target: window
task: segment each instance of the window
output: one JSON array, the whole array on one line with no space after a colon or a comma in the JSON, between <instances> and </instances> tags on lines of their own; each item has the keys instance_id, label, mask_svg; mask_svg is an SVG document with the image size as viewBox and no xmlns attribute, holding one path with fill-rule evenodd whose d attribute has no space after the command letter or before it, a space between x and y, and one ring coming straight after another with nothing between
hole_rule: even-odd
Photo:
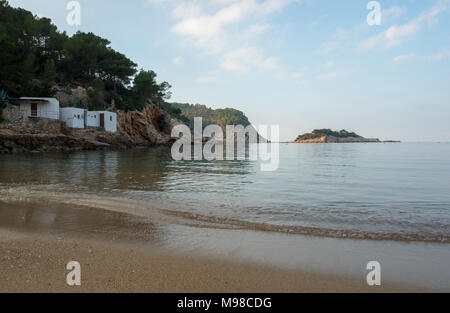
<instances>
[{"instance_id":1,"label":"window","mask_svg":"<svg viewBox=\"0 0 450 313\"><path fill-rule=\"evenodd\" d=\"M112 116L110 116L110 120L112 123Z\"/></svg>"}]
</instances>

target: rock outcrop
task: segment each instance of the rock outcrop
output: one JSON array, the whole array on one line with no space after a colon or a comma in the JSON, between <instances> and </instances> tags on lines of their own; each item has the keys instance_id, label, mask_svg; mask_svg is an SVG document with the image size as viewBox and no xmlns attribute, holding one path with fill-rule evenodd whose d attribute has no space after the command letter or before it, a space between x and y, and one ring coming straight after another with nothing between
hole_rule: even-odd
<instances>
[{"instance_id":1,"label":"rock outcrop","mask_svg":"<svg viewBox=\"0 0 450 313\"><path fill-rule=\"evenodd\" d=\"M118 112L118 133L108 133L98 128L76 129L69 129L60 121L41 118L30 119L12 107L10 117L16 116L15 120L0 124L0 153L38 152L53 151L74 151L108 149L127 149L137 147L150 147L156 145L167 145L172 142L171 131L174 126L182 123L165 112L158 106L149 103L142 112L135 111L131 112Z\"/></svg>"},{"instance_id":2,"label":"rock outcrop","mask_svg":"<svg viewBox=\"0 0 450 313\"><path fill-rule=\"evenodd\" d=\"M110 145L92 140L89 140L61 134L20 134L9 131L0 130L0 153L38 152L53 151L72 151L93 150L106 149L110 148Z\"/></svg>"},{"instance_id":3,"label":"rock outcrop","mask_svg":"<svg viewBox=\"0 0 450 313\"><path fill-rule=\"evenodd\" d=\"M56 86L53 88L57 91L54 96L60 103L61 107L75 106L81 103L85 103L89 102L89 97L86 89L80 86L65 86L67 87L60 86Z\"/></svg>"},{"instance_id":4,"label":"rock outcrop","mask_svg":"<svg viewBox=\"0 0 450 313\"><path fill-rule=\"evenodd\" d=\"M341 137L327 136L323 136L321 137L312 139L302 140L293 141L290 143L377 143L381 142L380 140L375 138L353 137Z\"/></svg>"},{"instance_id":5,"label":"rock outcrop","mask_svg":"<svg viewBox=\"0 0 450 313\"><path fill-rule=\"evenodd\" d=\"M129 141L137 145L159 144L161 145L168 144L172 141L171 134L172 128L177 125L183 123L175 119L168 114L159 107L149 103L143 110L142 112L136 111L118 114L118 133Z\"/></svg>"}]
</instances>

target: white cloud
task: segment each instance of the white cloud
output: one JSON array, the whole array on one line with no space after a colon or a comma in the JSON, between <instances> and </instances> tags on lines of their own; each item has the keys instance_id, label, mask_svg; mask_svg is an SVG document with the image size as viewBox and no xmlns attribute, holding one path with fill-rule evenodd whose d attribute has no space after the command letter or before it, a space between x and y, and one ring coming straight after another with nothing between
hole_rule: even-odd
<instances>
[{"instance_id":1,"label":"white cloud","mask_svg":"<svg viewBox=\"0 0 450 313\"><path fill-rule=\"evenodd\" d=\"M226 26L237 22L244 18L253 8L255 0L243 0L238 2L234 2L230 5L222 8L213 14L205 13L205 7L196 2L183 3L178 5L173 12L174 17L181 20L172 29L175 33L182 36L191 41L196 45L200 47L205 48L209 51L218 52L222 50L225 46L226 34L225 30Z\"/></svg>"},{"instance_id":2,"label":"white cloud","mask_svg":"<svg viewBox=\"0 0 450 313\"><path fill-rule=\"evenodd\" d=\"M333 61L329 61L327 62L323 65L324 67L329 69L333 67L334 67L335 63Z\"/></svg>"},{"instance_id":3,"label":"white cloud","mask_svg":"<svg viewBox=\"0 0 450 313\"><path fill-rule=\"evenodd\" d=\"M263 33L268 30L271 26L271 25L267 23L262 23L264 24L254 24L249 27L248 28L246 32L247 34L251 36L256 35Z\"/></svg>"},{"instance_id":4,"label":"white cloud","mask_svg":"<svg viewBox=\"0 0 450 313\"><path fill-rule=\"evenodd\" d=\"M444 50L436 54L428 56L427 58L431 60L438 61L445 59L450 58L450 49L446 49L448 50Z\"/></svg>"},{"instance_id":5,"label":"white cloud","mask_svg":"<svg viewBox=\"0 0 450 313\"><path fill-rule=\"evenodd\" d=\"M227 71L231 71L243 73L247 73L252 67L269 70L274 70L278 68L278 60L273 57L266 58L259 49L252 47L244 47L225 53L223 56L221 65L222 69Z\"/></svg>"},{"instance_id":6,"label":"white cloud","mask_svg":"<svg viewBox=\"0 0 450 313\"><path fill-rule=\"evenodd\" d=\"M167 0L147 0L148 3L155 5L156 5L169 1Z\"/></svg>"},{"instance_id":7,"label":"white cloud","mask_svg":"<svg viewBox=\"0 0 450 313\"><path fill-rule=\"evenodd\" d=\"M320 49L322 53L329 53L333 51L341 49L348 45L349 40L355 36L362 28L367 26L365 23L363 24L359 24L354 27L350 29L337 28L335 32L329 40L322 45ZM383 23L394 18L396 18L404 14L406 11L405 9L397 6L393 6L382 11L382 19ZM373 40L368 39L367 45L371 45ZM329 16L324 16L327 18Z\"/></svg>"},{"instance_id":8,"label":"white cloud","mask_svg":"<svg viewBox=\"0 0 450 313\"><path fill-rule=\"evenodd\" d=\"M172 60L172 63L175 65L180 65L184 63L184 58L180 56L178 56L176 57Z\"/></svg>"},{"instance_id":9,"label":"white cloud","mask_svg":"<svg viewBox=\"0 0 450 313\"><path fill-rule=\"evenodd\" d=\"M433 7L428 11L413 19L409 22L402 25L393 25L386 30L362 42L358 46L358 50L363 51L368 51L380 47L386 49L390 49L398 45L411 38L421 30L425 23L429 25L437 21L437 16L446 11L448 8L447 2L441 2L440 4Z\"/></svg>"},{"instance_id":10,"label":"white cloud","mask_svg":"<svg viewBox=\"0 0 450 313\"><path fill-rule=\"evenodd\" d=\"M290 74L290 78L295 79L305 78L304 77L306 74L307 70L306 68L302 68Z\"/></svg>"},{"instance_id":11,"label":"white cloud","mask_svg":"<svg viewBox=\"0 0 450 313\"><path fill-rule=\"evenodd\" d=\"M418 61L422 60L435 61L440 61L445 59L450 58L450 49L445 49L435 54L429 55L424 55L410 54L400 55L394 58L390 61L394 64L398 64L413 60L417 60Z\"/></svg>"},{"instance_id":12,"label":"white cloud","mask_svg":"<svg viewBox=\"0 0 450 313\"><path fill-rule=\"evenodd\" d=\"M397 18L405 14L406 10L405 8L397 6L393 6L395 7L391 7L384 10L382 10L382 21L384 22L389 19L392 19Z\"/></svg>"},{"instance_id":13,"label":"white cloud","mask_svg":"<svg viewBox=\"0 0 450 313\"><path fill-rule=\"evenodd\" d=\"M321 47L321 52L324 53L328 53L341 47L342 43L347 39L348 35L348 31L345 30L341 28L338 28L335 32L330 40L324 43Z\"/></svg>"},{"instance_id":14,"label":"white cloud","mask_svg":"<svg viewBox=\"0 0 450 313\"><path fill-rule=\"evenodd\" d=\"M405 62L412 59L416 58L416 55L414 54L407 54L405 55L400 55L394 58L393 57L392 63L396 64Z\"/></svg>"},{"instance_id":15,"label":"white cloud","mask_svg":"<svg viewBox=\"0 0 450 313\"><path fill-rule=\"evenodd\" d=\"M347 71L332 71L326 73L320 74L315 77L317 81L318 80L323 80L337 78L344 77L348 76L349 72Z\"/></svg>"},{"instance_id":16,"label":"white cloud","mask_svg":"<svg viewBox=\"0 0 450 313\"><path fill-rule=\"evenodd\" d=\"M196 79L196 82L201 83L208 83L215 82L217 79L218 78L214 75L204 75L206 76L201 76Z\"/></svg>"},{"instance_id":17,"label":"white cloud","mask_svg":"<svg viewBox=\"0 0 450 313\"><path fill-rule=\"evenodd\" d=\"M291 0L267 0L263 2L260 5L256 6L256 10L259 15L267 15L272 13L281 11L288 5L293 1Z\"/></svg>"},{"instance_id":18,"label":"white cloud","mask_svg":"<svg viewBox=\"0 0 450 313\"><path fill-rule=\"evenodd\" d=\"M172 27L172 31L181 37L186 44L193 44L209 54L217 54L221 60L221 68L228 71L247 72L252 68L276 69L277 65L277 59L273 57L265 57L263 51L255 46L252 42L260 34L268 29L271 25L265 20L268 15L281 11L294 0L204 0L183 2L175 6L172 12L173 18L177 20L176 24ZM241 33L235 29L245 29Z\"/></svg>"}]
</instances>

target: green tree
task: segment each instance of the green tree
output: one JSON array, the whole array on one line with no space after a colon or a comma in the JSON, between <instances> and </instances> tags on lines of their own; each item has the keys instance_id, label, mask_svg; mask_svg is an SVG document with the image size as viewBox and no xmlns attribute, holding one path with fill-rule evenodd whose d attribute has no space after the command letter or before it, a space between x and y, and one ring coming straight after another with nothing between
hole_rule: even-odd
<instances>
[{"instance_id":1,"label":"green tree","mask_svg":"<svg viewBox=\"0 0 450 313\"><path fill-rule=\"evenodd\" d=\"M142 70L134 77L134 85L133 89L137 97L140 101L144 101L149 99L157 103L161 103L165 99L169 99L171 96L170 88L172 87L169 83L165 82L158 84L156 80L157 74L153 71L148 71Z\"/></svg>"},{"instance_id":2,"label":"green tree","mask_svg":"<svg viewBox=\"0 0 450 313\"><path fill-rule=\"evenodd\" d=\"M5 107L9 104L9 100L7 92L4 90L0 90L0 109Z\"/></svg>"},{"instance_id":3,"label":"green tree","mask_svg":"<svg viewBox=\"0 0 450 313\"><path fill-rule=\"evenodd\" d=\"M27 96L52 96L52 88L55 84L64 85L81 85L87 88L96 83L88 92L92 101L91 105L104 108L114 98L117 108L126 109L141 109L148 99L160 104L171 96L171 85L166 82L158 84L156 80L157 74L152 71L142 71L137 75L136 64L123 54L112 49L108 40L91 33L78 32L69 38L65 32L59 32L56 26L47 18L39 18L30 12L20 8L12 8L6 0L0 0L0 89L5 89L12 97ZM97 87L100 80L102 87ZM134 84L130 84L134 76Z\"/></svg>"},{"instance_id":4,"label":"green tree","mask_svg":"<svg viewBox=\"0 0 450 313\"><path fill-rule=\"evenodd\" d=\"M2 37L0 40L0 65L1 63L0 72L0 88L3 88L11 93L12 95L17 96L20 94L21 83L22 81L20 73L21 69L20 59L15 55L14 46L13 42L7 37Z\"/></svg>"},{"instance_id":5,"label":"green tree","mask_svg":"<svg viewBox=\"0 0 450 313\"><path fill-rule=\"evenodd\" d=\"M130 77L136 74L136 64L124 55L109 48L101 52L103 53L99 57L99 73L102 78L109 83L113 85L115 93L117 93L117 88L118 84L120 84L127 87L130 83Z\"/></svg>"},{"instance_id":6,"label":"green tree","mask_svg":"<svg viewBox=\"0 0 450 313\"><path fill-rule=\"evenodd\" d=\"M52 59L48 59L44 66L44 69L39 78L41 84L40 91L40 96L52 96L54 92L53 92L52 88L56 83L56 77L57 77L55 61Z\"/></svg>"},{"instance_id":7,"label":"green tree","mask_svg":"<svg viewBox=\"0 0 450 313\"><path fill-rule=\"evenodd\" d=\"M17 96L25 94L30 95L48 94L48 87L46 83L41 84L39 81L41 75L47 70L45 76L49 74L49 61L53 59L55 74L56 72L56 63L63 58L62 51L62 43L67 36L58 32L56 26L52 25L50 19L44 18L37 18L27 11L22 9L17 9L10 7L7 1L0 0L0 55L2 67L0 69L0 79L1 87L6 89L12 96ZM55 81L56 77L51 79Z\"/></svg>"},{"instance_id":8,"label":"green tree","mask_svg":"<svg viewBox=\"0 0 450 313\"><path fill-rule=\"evenodd\" d=\"M157 96L158 90L158 85L156 81L157 74L153 71L146 71L142 70L134 77L134 90L139 100L145 101L147 99L152 99Z\"/></svg>"},{"instance_id":9,"label":"green tree","mask_svg":"<svg viewBox=\"0 0 450 313\"><path fill-rule=\"evenodd\" d=\"M68 79L83 82L89 82L96 78L96 76L99 72L99 56L104 53L110 43L109 41L93 34L94 33L84 33L78 32L64 43L64 51L65 59L63 63L63 67Z\"/></svg>"},{"instance_id":10,"label":"green tree","mask_svg":"<svg viewBox=\"0 0 450 313\"><path fill-rule=\"evenodd\" d=\"M160 100L168 100L171 98L172 94L173 93L169 90L173 87L168 82L164 81L159 86L158 92L158 96Z\"/></svg>"},{"instance_id":11,"label":"green tree","mask_svg":"<svg viewBox=\"0 0 450 313\"><path fill-rule=\"evenodd\" d=\"M106 108L105 95L105 85L103 81L101 79L97 78L92 81L89 88L88 88L87 92L90 99L87 109L92 110L103 110Z\"/></svg>"}]
</instances>

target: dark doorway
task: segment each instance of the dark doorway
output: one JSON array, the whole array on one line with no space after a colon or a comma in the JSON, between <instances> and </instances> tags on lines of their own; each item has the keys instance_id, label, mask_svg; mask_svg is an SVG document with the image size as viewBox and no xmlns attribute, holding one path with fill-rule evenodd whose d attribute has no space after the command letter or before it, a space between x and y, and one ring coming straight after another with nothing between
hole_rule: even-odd
<instances>
[{"instance_id":1,"label":"dark doorway","mask_svg":"<svg viewBox=\"0 0 450 313\"><path fill-rule=\"evenodd\" d=\"M100 127L104 128L105 123L104 119L104 115L102 112L100 115Z\"/></svg>"},{"instance_id":2,"label":"dark doorway","mask_svg":"<svg viewBox=\"0 0 450 313\"><path fill-rule=\"evenodd\" d=\"M37 117L37 103L31 103L31 116L33 117Z\"/></svg>"}]
</instances>

